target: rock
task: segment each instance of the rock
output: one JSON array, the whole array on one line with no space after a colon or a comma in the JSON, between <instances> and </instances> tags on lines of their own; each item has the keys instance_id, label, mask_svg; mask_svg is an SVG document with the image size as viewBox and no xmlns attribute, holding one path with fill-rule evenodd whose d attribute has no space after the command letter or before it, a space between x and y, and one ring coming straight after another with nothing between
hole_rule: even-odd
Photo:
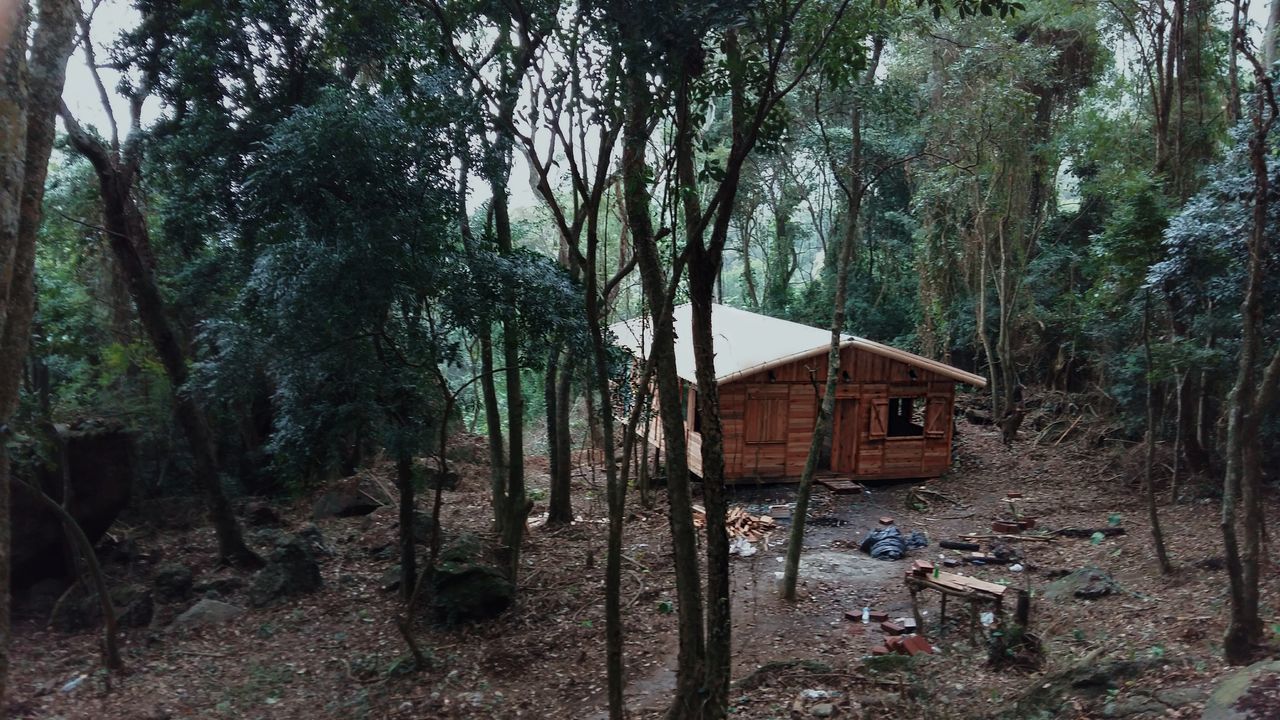
<instances>
[{"instance_id":1,"label":"rock","mask_svg":"<svg viewBox=\"0 0 1280 720\"><path fill-rule=\"evenodd\" d=\"M121 626L141 628L149 626L154 615L154 604L153 595L150 591L139 588L134 588L131 594L122 597L117 601L115 606L118 622Z\"/></svg>"},{"instance_id":2,"label":"rock","mask_svg":"<svg viewBox=\"0 0 1280 720\"><path fill-rule=\"evenodd\" d=\"M508 608L514 599L514 588L503 572L486 562L483 547L476 536L464 533L441 549L438 568L432 580L433 589L432 606L438 621L445 624L454 624L486 620L498 616Z\"/></svg>"},{"instance_id":3,"label":"rock","mask_svg":"<svg viewBox=\"0 0 1280 720\"><path fill-rule=\"evenodd\" d=\"M283 521L278 512L267 502L259 500L252 500L245 506L244 515L246 525L259 528L271 528L283 526Z\"/></svg>"},{"instance_id":4,"label":"rock","mask_svg":"<svg viewBox=\"0 0 1280 720\"><path fill-rule=\"evenodd\" d=\"M811 707L809 711L813 716L825 718L833 716L835 712L835 706L831 703L820 703Z\"/></svg>"},{"instance_id":5,"label":"rock","mask_svg":"<svg viewBox=\"0 0 1280 720\"><path fill-rule=\"evenodd\" d=\"M49 624L56 630L69 633L97 628L102 622L102 609L97 593L86 593L81 585L69 594L55 608ZM141 587L127 585L109 589L113 607L119 625L126 627L144 627L149 625L154 614L154 604L151 591Z\"/></svg>"},{"instance_id":6,"label":"rock","mask_svg":"<svg viewBox=\"0 0 1280 720\"><path fill-rule=\"evenodd\" d=\"M459 484L459 474L451 470L441 474L437 468L429 467L424 470L424 475L425 487L433 490L440 486L442 490L452 491L456 490Z\"/></svg>"},{"instance_id":7,"label":"rock","mask_svg":"<svg viewBox=\"0 0 1280 720\"><path fill-rule=\"evenodd\" d=\"M184 600L190 596L193 586L193 574L189 568L179 563L164 563L158 567L153 580L157 598L162 602L170 602Z\"/></svg>"},{"instance_id":8,"label":"rock","mask_svg":"<svg viewBox=\"0 0 1280 720\"><path fill-rule=\"evenodd\" d=\"M436 524L433 516L429 514L421 512L414 512L413 519L412 532L415 543L426 545L430 545L432 534Z\"/></svg>"},{"instance_id":9,"label":"rock","mask_svg":"<svg viewBox=\"0 0 1280 720\"><path fill-rule=\"evenodd\" d=\"M359 478L349 478L338 482L318 497L313 507L313 518L318 519L333 517L350 517L366 515L384 505L362 489Z\"/></svg>"},{"instance_id":10,"label":"rock","mask_svg":"<svg viewBox=\"0 0 1280 720\"><path fill-rule=\"evenodd\" d=\"M1163 704L1144 696L1138 696L1124 700L1109 702L1104 705L1102 713L1105 718L1122 718L1146 714L1148 716L1158 717L1163 715L1166 708Z\"/></svg>"},{"instance_id":11,"label":"rock","mask_svg":"<svg viewBox=\"0 0 1280 720\"><path fill-rule=\"evenodd\" d=\"M221 601L205 598L200 601L177 617L173 623L173 627L186 628L194 628L225 623L244 613L244 609Z\"/></svg>"},{"instance_id":12,"label":"rock","mask_svg":"<svg viewBox=\"0 0 1280 720\"><path fill-rule=\"evenodd\" d=\"M1097 568L1087 567L1075 571L1050 583L1045 592L1045 597L1056 600L1069 596L1085 599L1096 599L1120 591L1120 587L1108 573Z\"/></svg>"},{"instance_id":13,"label":"rock","mask_svg":"<svg viewBox=\"0 0 1280 720\"><path fill-rule=\"evenodd\" d=\"M1222 679L1209 697L1201 716L1202 720L1267 720L1280 717L1280 660L1271 660L1256 663L1233 673Z\"/></svg>"},{"instance_id":14,"label":"rock","mask_svg":"<svg viewBox=\"0 0 1280 720\"><path fill-rule=\"evenodd\" d=\"M261 607L273 604L287 597L313 592L321 587L322 582L319 568L309 548L309 541L299 536L284 536L276 542L275 547L269 555L267 565L255 575L249 589L249 604L254 607Z\"/></svg>"},{"instance_id":15,"label":"rock","mask_svg":"<svg viewBox=\"0 0 1280 720\"><path fill-rule=\"evenodd\" d=\"M27 477L36 479L47 495L61 502L64 474L72 493L67 508L93 544L97 543L130 501L134 475L134 434L120 426L106 426L96 421L84 421L74 426L56 426L56 438L65 450L65 467L38 459L20 447L12 451L16 471ZM12 492L11 561L13 589L20 590L43 578L64 576L67 572L66 559L72 556L65 547L66 536L61 520L26 490L15 487Z\"/></svg>"},{"instance_id":16,"label":"rock","mask_svg":"<svg viewBox=\"0 0 1280 720\"><path fill-rule=\"evenodd\" d=\"M322 533L314 523L310 523L297 532L297 537L304 541L307 545L308 550L314 555L334 555L333 551L326 543Z\"/></svg>"},{"instance_id":17,"label":"rock","mask_svg":"<svg viewBox=\"0 0 1280 720\"><path fill-rule=\"evenodd\" d=\"M400 586L403 580L403 574L401 565L396 564L383 573L379 581L379 588L385 592L389 592L397 590Z\"/></svg>"},{"instance_id":18,"label":"rock","mask_svg":"<svg viewBox=\"0 0 1280 720\"><path fill-rule=\"evenodd\" d=\"M1204 701L1209 694L1207 690L1197 687L1186 686L1184 687L1162 688L1154 692L1153 697L1158 701L1171 708L1177 708Z\"/></svg>"},{"instance_id":19,"label":"rock","mask_svg":"<svg viewBox=\"0 0 1280 720\"><path fill-rule=\"evenodd\" d=\"M245 587L245 581L237 576L228 576L210 579L194 585L193 590L207 598L215 599L228 597Z\"/></svg>"}]
</instances>

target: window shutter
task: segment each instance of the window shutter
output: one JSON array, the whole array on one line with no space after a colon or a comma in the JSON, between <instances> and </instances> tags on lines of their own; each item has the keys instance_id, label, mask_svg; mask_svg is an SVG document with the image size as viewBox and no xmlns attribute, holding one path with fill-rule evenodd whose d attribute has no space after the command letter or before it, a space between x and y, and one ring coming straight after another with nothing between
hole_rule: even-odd
<instances>
[{"instance_id":1,"label":"window shutter","mask_svg":"<svg viewBox=\"0 0 1280 720\"><path fill-rule=\"evenodd\" d=\"M936 395L928 397L925 431L926 437L945 437L947 430L947 424L949 420L949 397Z\"/></svg>"},{"instance_id":2,"label":"window shutter","mask_svg":"<svg viewBox=\"0 0 1280 720\"><path fill-rule=\"evenodd\" d=\"M871 399L869 431L870 438L875 439L885 438L887 436L888 422L888 409L889 403L888 399L882 398Z\"/></svg>"}]
</instances>

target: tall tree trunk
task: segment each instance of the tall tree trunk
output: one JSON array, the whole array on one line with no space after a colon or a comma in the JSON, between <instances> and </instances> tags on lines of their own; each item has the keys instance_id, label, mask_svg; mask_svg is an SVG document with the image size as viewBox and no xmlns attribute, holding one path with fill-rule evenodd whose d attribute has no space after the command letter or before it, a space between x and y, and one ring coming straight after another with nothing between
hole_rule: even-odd
<instances>
[{"instance_id":1,"label":"tall tree trunk","mask_svg":"<svg viewBox=\"0 0 1280 720\"><path fill-rule=\"evenodd\" d=\"M696 531L693 522L681 389L675 361L673 318L664 309L667 289L658 248L654 238L641 238L632 222L633 240L650 314L655 320L650 348L651 360L654 364L659 410L665 445L670 525L676 574L679 633L677 678L671 718L693 717L699 707L706 653L703 628L703 607ZM648 181L642 177L628 179L628 182L642 183ZM647 119L648 112L633 112ZM631 103L641 102L633 96Z\"/></svg>"},{"instance_id":2,"label":"tall tree trunk","mask_svg":"<svg viewBox=\"0 0 1280 720\"><path fill-rule=\"evenodd\" d=\"M1260 380L1257 366L1262 344L1264 278L1270 195L1269 143L1271 129L1277 120L1277 109L1268 67L1262 65L1246 48L1241 47L1253 64L1258 88L1252 118L1253 130L1249 139L1249 159L1253 173L1252 224L1247 244L1249 255L1245 292L1241 307L1241 340L1236 381L1229 399L1226 475L1224 479L1221 523L1230 587L1231 610L1224 638L1224 658L1233 665L1250 662L1262 637L1258 585L1262 526L1260 426L1280 384L1280 349L1276 350ZM1237 531L1237 502L1244 507L1243 525Z\"/></svg>"},{"instance_id":3,"label":"tall tree trunk","mask_svg":"<svg viewBox=\"0 0 1280 720\"><path fill-rule=\"evenodd\" d=\"M192 390L187 387L190 358L169 317L154 276L140 249L151 247L145 221L132 194L138 170L135 162L122 161L98 141L83 131L64 104L62 114L73 148L89 160L97 174L103 205L103 219L111 249L124 274L140 320L167 375L176 419L187 437L192 454L194 479L204 494L211 521L217 534L220 557L226 562L247 567L259 567L263 562L244 542L239 524L221 485L213 437L205 415Z\"/></svg>"},{"instance_id":4,"label":"tall tree trunk","mask_svg":"<svg viewBox=\"0 0 1280 720\"><path fill-rule=\"evenodd\" d=\"M11 567L10 468L7 446L19 397L22 369L29 343L34 304L34 273L35 241L40 222L49 158L54 138L56 113L64 85L66 65L73 46L76 4L68 0L41 0L29 57L27 41L29 25L24 1L0 5L0 708L7 707L10 631L10 571Z\"/></svg>"},{"instance_id":5,"label":"tall tree trunk","mask_svg":"<svg viewBox=\"0 0 1280 720\"><path fill-rule=\"evenodd\" d=\"M847 203L845 222L838 247L836 264L834 268L834 292L831 321L831 339L827 357L827 377L810 445L798 488L796 505L789 534L782 589L783 599L794 601L803 546L808 505L811 498L813 482L824 446L831 434L837 384L840 373L840 347L845 322L848 285L852 269L858 233L857 227L864 193L863 150L861 136L861 97L855 93L849 117L851 144L846 167L847 179L838 182ZM883 37L876 36L873 41L873 50L863 81L863 86L870 87L874 81L884 43Z\"/></svg>"},{"instance_id":6,"label":"tall tree trunk","mask_svg":"<svg viewBox=\"0 0 1280 720\"><path fill-rule=\"evenodd\" d=\"M515 583L519 573L520 552L527 518L532 506L526 495L523 461L523 426L524 404L519 347L518 324L514 319L503 319L502 346L506 384L508 437L507 476L505 490L505 516L502 531L502 542L511 581ZM494 176L491 183L496 233L499 251L505 254L513 253L514 247L508 207L507 180L504 172Z\"/></svg>"}]
</instances>

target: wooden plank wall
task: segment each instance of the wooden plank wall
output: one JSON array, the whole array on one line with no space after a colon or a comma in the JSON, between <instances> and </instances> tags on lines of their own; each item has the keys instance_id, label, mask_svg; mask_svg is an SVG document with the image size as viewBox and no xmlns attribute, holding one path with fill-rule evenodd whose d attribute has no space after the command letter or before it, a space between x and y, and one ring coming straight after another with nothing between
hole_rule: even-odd
<instances>
[{"instance_id":1,"label":"wooden plank wall","mask_svg":"<svg viewBox=\"0 0 1280 720\"><path fill-rule=\"evenodd\" d=\"M902 362L854 348L844 348L841 359L841 381L837 388L836 430L840 433L832 443L832 471L868 478L931 477L943 473L949 465L955 381ZM720 391L726 441L726 476L733 479L798 478L806 461L813 428L826 379L826 355L819 355L758 373L724 385ZM935 404L934 432L921 437L872 439L870 432L871 399L908 396L919 398L917 402ZM780 392L784 386L789 399L787 440L776 445L745 442L743 426L749 396L753 391Z\"/></svg>"},{"instance_id":2,"label":"wooden plank wall","mask_svg":"<svg viewBox=\"0 0 1280 720\"><path fill-rule=\"evenodd\" d=\"M841 359L841 381L838 387L832 455L832 471L866 479L937 477L950 466L955 382L935 373L856 348L844 348ZM729 480L797 479L803 471L826 375L826 356L819 355L729 382L720 388L721 416L724 424L726 476ZM872 417L875 401L885 402L892 397L912 397L924 405L926 434L912 437L872 437ZM748 407L786 407L785 437L763 442L747 442L749 414ZM689 468L701 475L701 435L686 427ZM660 423L656 417L651 421L650 442L655 445L663 443ZM688 393L689 384L681 383Z\"/></svg>"}]
</instances>

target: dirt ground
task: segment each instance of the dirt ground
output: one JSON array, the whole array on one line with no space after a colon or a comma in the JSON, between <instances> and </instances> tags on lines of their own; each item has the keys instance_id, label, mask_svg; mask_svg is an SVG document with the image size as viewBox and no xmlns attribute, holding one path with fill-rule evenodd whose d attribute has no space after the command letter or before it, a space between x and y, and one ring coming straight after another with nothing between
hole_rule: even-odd
<instances>
[{"instance_id":1,"label":"dirt ground","mask_svg":"<svg viewBox=\"0 0 1280 720\"><path fill-rule=\"evenodd\" d=\"M733 559L735 718L787 718L832 712L835 717L919 718L1036 717L1197 717L1205 692L1227 669L1218 658L1227 612L1226 574L1221 568L1217 501L1202 498L1161 504L1161 517L1177 572L1162 578L1156 566L1132 452L1025 438L1006 449L993 429L960 422L953 471L929 484L928 507L907 505L912 483L875 485L866 494L836 495L820 488L810 514L802 574L804 600L783 603L775 592L786 540L784 527L759 544L755 556ZM322 559L323 590L274 608L249 611L224 626L186 632L169 627L170 620L195 601L158 606L151 627L124 631L124 672L110 675L101 670L96 633L65 635L46 628L48 606L19 598L14 615L10 716L26 718L589 718L604 717L603 478L584 468L575 482L575 510L583 521L564 529L534 528L529 535L516 605L496 621L453 630L436 629L423 619L418 630L434 666L418 673L404 670L407 650L395 626L399 597L378 589L396 534L395 511L316 523L332 553ZM961 572L1033 591L1032 629L1042 641L1044 661L1035 671L989 668L986 643L972 644L961 627L939 633L936 599L928 598L925 632L938 653L868 668L865 658L883 639L877 628L844 618L868 606L896 617L910 615L910 599L901 579L912 558L959 557L936 544L964 533L990 533L990 521L1008 510L1003 498L1011 490L1024 494L1021 511L1038 517L1038 529L1124 527L1126 534L1096 542L1088 538L1009 543L1023 554L1021 573L1006 565L966 566ZM676 629L671 549L664 505L645 510L631 492L624 577L628 708L635 718L660 717L674 683ZM135 544L135 560L106 566L113 582L146 582L156 564L177 560L194 569L197 583L233 573L216 567L211 530L165 529L155 515L117 524L111 536ZM444 532L485 531L490 511L482 450L460 462L463 479L458 491L445 494ZM887 514L904 530L925 531L931 544L894 563L873 560L856 549L861 538ZM1049 600L1041 594L1055 575L1091 565L1111 572L1121 591L1097 600ZM1067 706L1054 714L1037 710L1067 669L1123 662L1129 676L1063 685ZM736 487L732 501L757 513L792 499L789 486ZM1280 572L1272 559L1264 575L1264 617L1280 625ZM528 469L539 513L545 509L546 469L535 460ZM309 523L309 502L302 500L280 510L294 531ZM1266 516L1280 519L1280 502L1271 497ZM79 686L64 692L64 684L83 676Z\"/></svg>"}]
</instances>

